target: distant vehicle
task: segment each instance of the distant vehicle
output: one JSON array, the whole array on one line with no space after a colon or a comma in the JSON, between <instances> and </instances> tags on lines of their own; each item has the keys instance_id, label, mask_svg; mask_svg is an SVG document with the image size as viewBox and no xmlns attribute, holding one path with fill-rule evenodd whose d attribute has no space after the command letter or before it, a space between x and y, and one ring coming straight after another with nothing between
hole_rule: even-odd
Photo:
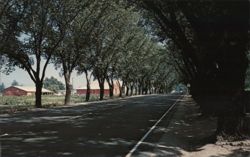
<instances>
[{"instance_id":1,"label":"distant vehicle","mask_svg":"<svg viewBox=\"0 0 250 157\"><path fill-rule=\"evenodd\" d=\"M177 94L184 94L184 91L183 90L177 91L178 90L173 90L169 93L174 94L176 93Z\"/></svg>"},{"instance_id":2,"label":"distant vehicle","mask_svg":"<svg viewBox=\"0 0 250 157\"><path fill-rule=\"evenodd\" d=\"M172 90L171 93L172 94L177 93L176 90Z\"/></svg>"}]
</instances>

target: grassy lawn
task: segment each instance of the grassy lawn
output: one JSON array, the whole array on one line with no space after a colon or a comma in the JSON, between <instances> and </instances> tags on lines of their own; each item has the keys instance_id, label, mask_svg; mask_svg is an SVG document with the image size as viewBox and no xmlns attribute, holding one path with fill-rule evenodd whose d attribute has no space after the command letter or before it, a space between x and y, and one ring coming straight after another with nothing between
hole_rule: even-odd
<instances>
[{"instance_id":1,"label":"grassy lawn","mask_svg":"<svg viewBox=\"0 0 250 157\"><path fill-rule=\"evenodd\" d=\"M18 111L26 111L31 109L34 108L35 102L35 97L33 96L0 96L0 114L3 113L14 113ZM51 108L56 106L60 106L64 105L64 96L56 96L52 95L54 96L42 96L42 103L44 108ZM85 96L79 96L75 95L71 97L71 102L74 103L80 103L85 101ZM90 101L93 101L98 100L98 96L91 96Z\"/></svg>"}]
</instances>

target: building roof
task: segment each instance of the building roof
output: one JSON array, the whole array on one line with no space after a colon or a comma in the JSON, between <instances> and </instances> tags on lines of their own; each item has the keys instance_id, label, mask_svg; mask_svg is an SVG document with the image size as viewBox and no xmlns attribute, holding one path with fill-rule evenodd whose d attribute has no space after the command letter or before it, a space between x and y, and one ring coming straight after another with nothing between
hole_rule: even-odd
<instances>
[{"instance_id":1,"label":"building roof","mask_svg":"<svg viewBox=\"0 0 250 157\"><path fill-rule=\"evenodd\" d=\"M90 84L90 89L94 90L95 89L100 89L99 86L99 85L98 81L92 81ZM104 85L104 89L109 89L109 86L107 82L105 81ZM82 86L84 87L75 88L79 90L80 89L87 89L87 86Z\"/></svg>"},{"instance_id":2,"label":"building roof","mask_svg":"<svg viewBox=\"0 0 250 157\"><path fill-rule=\"evenodd\" d=\"M95 90L96 89L100 89L99 86L99 85L98 81L92 81L90 84L90 89ZM109 86L107 82L105 81L104 85L104 89L109 89ZM84 87L80 87L76 88L76 90L83 89L87 89L87 86L82 86ZM118 81L116 80L114 80L114 86L117 87L118 87ZM120 83L122 82L120 81L119 81Z\"/></svg>"},{"instance_id":3,"label":"building roof","mask_svg":"<svg viewBox=\"0 0 250 157\"><path fill-rule=\"evenodd\" d=\"M20 89L27 92L36 92L36 87L28 86L11 86L19 89ZM42 93L53 93L53 92L44 88L42 88Z\"/></svg>"}]
</instances>

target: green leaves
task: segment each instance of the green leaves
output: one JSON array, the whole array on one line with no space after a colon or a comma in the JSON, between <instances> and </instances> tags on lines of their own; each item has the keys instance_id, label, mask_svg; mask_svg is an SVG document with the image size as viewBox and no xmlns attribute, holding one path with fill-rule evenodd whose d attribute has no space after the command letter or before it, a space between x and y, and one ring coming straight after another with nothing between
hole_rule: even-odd
<instances>
[{"instance_id":1,"label":"green leaves","mask_svg":"<svg viewBox=\"0 0 250 157\"><path fill-rule=\"evenodd\" d=\"M45 78L44 83L44 88L47 89L52 90L50 91L58 92L60 90L65 90L65 85L61 82L56 79L57 78L52 77L50 78Z\"/></svg>"},{"instance_id":2,"label":"green leaves","mask_svg":"<svg viewBox=\"0 0 250 157\"><path fill-rule=\"evenodd\" d=\"M0 94L5 88L5 86L3 82L1 85L0 83Z\"/></svg>"}]
</instances>

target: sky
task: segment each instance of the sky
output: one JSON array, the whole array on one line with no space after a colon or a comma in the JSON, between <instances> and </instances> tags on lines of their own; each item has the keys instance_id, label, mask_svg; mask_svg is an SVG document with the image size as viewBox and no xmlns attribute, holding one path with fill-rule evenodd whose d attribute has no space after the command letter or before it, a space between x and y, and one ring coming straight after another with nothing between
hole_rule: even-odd
<instances>
[{"instance_id":1,"label":"sky","mask_svg":"<svg viewBox=\"0 0 250 157\"><path fill-rule=\"evenodd\" d=\"M13 81L14 80L15 80L20 84L24 86L35 86L33 82L28 74L25 70L19 68L15 68L15 71L14 71L8 75L6 75L3 73L0 74L0 84L3 82L5 86L5 87L9 87ZM71 82L73 79L73 87L76 88L86 86L86 82L85 75L79 75L75 72L74 71L71 78ZM53 64L49 64L46 71L46 76L44 77L50 77L52 76L56 78L65 84L64 78L59 75L60 71L55 69Z\"/></svg>"},{"instance_id":2,"label":"sky","mask_svg":"<svg viewBox=\"0 0 250 157\"><path fill-rule=\"evenodd\" d=\"M21 85L24 86L35 86L34 82L32 80L27 72L27 71L24 70L17 67L15 67L15 71L14 71L8 75L6 75L0 71L0 84L4 83L5 87L10 87L14 79L15 80ZM78 73L74 71L71 77L71 83L73 80L73 89L78 88L86 86L86 81L85 76L84 74L80 75L76 74ZM45 78L48 77L50 78L52 76L56 78L60 81L65 84L64 78L59 75L60 71L60 69L58 70L56 70L53 64L49 64L46 70L46 73ZM20 41L24 41L28 36L24 34L22 34L19 39ZM43 58L41 61L41 67L43 68L45 61ZM36 61L34 58L34 62L33 69L36 65Z\"/></svg>"}]
</instances>

